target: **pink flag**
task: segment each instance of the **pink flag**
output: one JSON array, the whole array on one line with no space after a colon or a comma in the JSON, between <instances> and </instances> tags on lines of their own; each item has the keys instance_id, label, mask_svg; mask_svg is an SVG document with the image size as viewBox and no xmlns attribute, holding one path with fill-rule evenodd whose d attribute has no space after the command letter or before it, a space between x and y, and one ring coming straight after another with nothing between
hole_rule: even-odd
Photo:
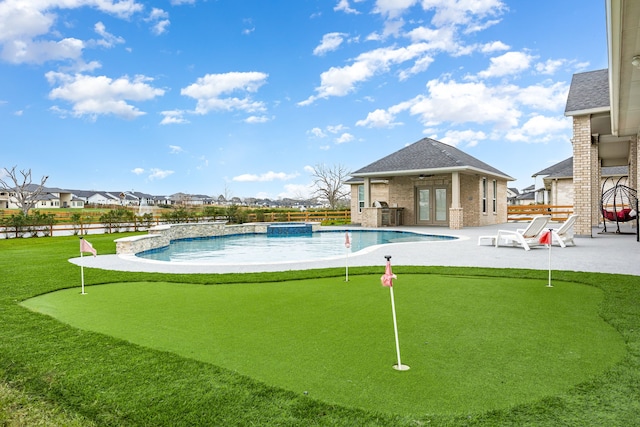
<instances>
[{"instance_id":1,"label":"pink flag","mask_svg":"<svg viewBox=\"0 0 640 427\"><path fill-rule=\"evenodd\" d=\"M548 230L541 235L540 240L539 239L540 244L551 245L552 241L551 231Z\"/></svg>"},{"instance_id":2,"label":"pink flag","mask_svg":"<svg viewBox=\"0 0 640 427\"><path fill-rule=\"evenodd\" d=\"M397 278L397 276L396 275L392 273L390 261L387 261L385 272L385 273L382 277L381 275L381 280L382 286L388 287L392 287L393 285L392 280Z\"/></svg>"},{"instance_id":3,"label":"pink flag","mask_svg":"<svg viewBox=\"0 0 640 427\"><path fill-rule=\"evenodd\" d=\"M89 252L93 254L94 257L97 256L97 252L89 242L82 238L80 240L80 251L81 253L85 252Z\"/></svg>"},{"instance_id":4,"label":"pink flag","mask_svg":"<svg viewBox=\"0 0 640 427\"><path fill-rule=\"evenodd\" d=\"M351 246L350 239L348 231L346 232L345 233L345 246L346 248L350 248Z\"/></svg>"}]
</instances>

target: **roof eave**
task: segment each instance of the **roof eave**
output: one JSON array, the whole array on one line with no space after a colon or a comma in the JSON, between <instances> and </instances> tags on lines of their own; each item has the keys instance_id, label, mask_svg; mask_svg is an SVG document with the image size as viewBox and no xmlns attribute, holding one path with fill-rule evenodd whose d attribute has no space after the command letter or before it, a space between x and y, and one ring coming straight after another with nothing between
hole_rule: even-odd
<instances>
[{"instance_id":1,"label":"roof eave","mask_svg":"<svg viewBox=\"0 0 640 427\"><path fill-rule=\"evenodd\" d=\"M618 112L620 75L622 36L622 2L618 1L606 0L605 4L607 28L608 65L609 69L608 74L609 81L611 121L611 134L617 136L619 128L619 121Z\"/></svg>"},{"instance_id":2,"label":"roof eave","mask_svg":"<svg viewBox=\"0 0 640 427\"><path fill-rule=\"evenodd\" d=\"M600 107L588 109L569 111L565 111L564 115L567 117L595 114L611 112L611 108L608 106L603 106L605 107Z\"/></svg>"},{"instance_id":3,"label":"roof eave","mask_svg":"<svg viewBox=\"0 0 640 427\"><path fill-rule=\"evenodd\" d=\"M352 173L351 176L356 177L364 177L375 178L399 176L420 175L429 175L449 173L457 172L478 173L500 178L510 181L516 181L513 177L503 174L501 174L486 170L469 166L465 166L463 167L454 167L436 168L417 170L407 170L387 171L383 171L371 173Z\"/></svg>"}]
</instances>

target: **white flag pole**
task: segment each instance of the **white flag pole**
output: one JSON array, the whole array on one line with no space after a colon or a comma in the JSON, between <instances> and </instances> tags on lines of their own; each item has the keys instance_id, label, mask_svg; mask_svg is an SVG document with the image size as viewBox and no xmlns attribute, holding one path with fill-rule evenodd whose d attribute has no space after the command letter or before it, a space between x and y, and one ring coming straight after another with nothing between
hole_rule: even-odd
<instances>
[{"instance_id":1,"label":"white flag pole","mask_svg":"<svg viewBox=\"0 0 640 427\"><path fill-rule=\"evenodd\" d=\"M83 261L82 262L83 255L81 251L81 253L81 294L84 295L85 295L84 286L84 276Z\"/></svg>"},{"instance_id":2,"label":"white flag pole","mask_svg":"<svg viewBox=\"0 0 640 427\"><path fill-rule=\"evenodd\" d=\"M553 287L551 283L551 249L553 241L553 230L549 228L548 234L549 232L548 241L548 283L547 287Z\"/></svg>"},{"instance_id":3,"label":"white flag pole","mask_svg":"<svg viewBox=\"0 0 640 427\"><path fill-rule=\"evenodd\" d=\"M351 246L351 242L348 231L346 231L345 234L345 248L346 252L345 263L345 281L347 282L349 281L348 274L348 270L349 266L348 262L349 258L349 254Z\"/></svg>"},{"instance_id":4,"label":"white flag pole","mask_svg":"<svg viewBox=\"0 0 640 427\"><path fill-rule=\"evenodd\" d=\"M85 285L84 278L83 258L82 243L81 241L80 253L81 261L80 260L81 272L81 294L84 295L86 294L84 288L85 288L84 283ZM81 240L84 238L80 237Z\"/></svg>"},{"instance_id":5,"label":"white flag pole","mask_svg":"<svg viewBox=\"0 0 640 427\"><path fill-rule=\"evenodd\" d=\"M410 367L402 364L401 359L397 322L395 306L393 287L391 282L391 286L389 286L391 302L392 309L392 313L394 329L395 340L397 359L397 364L392 367L395 369L401 371L405 371L410 369ZM391 256L385 256L389 266ZM391 278L388 279L391 281Z\"/></svg>"}]
</instances>

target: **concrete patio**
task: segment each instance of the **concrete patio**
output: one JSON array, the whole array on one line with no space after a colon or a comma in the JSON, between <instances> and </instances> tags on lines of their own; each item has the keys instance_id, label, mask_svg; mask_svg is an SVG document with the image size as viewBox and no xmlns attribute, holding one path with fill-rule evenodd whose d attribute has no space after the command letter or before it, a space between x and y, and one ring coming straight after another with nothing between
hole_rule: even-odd
<instances>
[{"instance_id":1,"label":"concrete patio","mask_svg":"<svg viewBox=\"0 0 640 427\"><path fill-rule=\"evenodd\" d=\"M386 255L392 255L392 265L453 266L462 266L533 269L547 270L549 265L549 250L542 246L526 251L520 248L508 247L478 246L478 236L495 235L499 229L513 230L525 227L527 223L507 223L493 226L467 228L454 231L439 227L397 227L392 229L434 234L443 234L457 236L459 240L416 243L404 243L383 245L365 253L350 253L348 260L350 267L363 266L380 266L383 272ZM621 231L631 234L602 233L602 228L593 228L593 237L575 238L576 246L563 248L555 245L551 250L551 270L582 271L640 275L640 242L636 241L635 229L630 223L621 225ZM216 265L171 264L164 262L143 260L131 256L103 255L93 257L73 258L70 262L87 267L111 270L151 272L182 273L233 273L279 271L339 267L345 267L345 256L325 260L298 262L283 262L277 260L278 254L274 254L274 264ZM607 229L615 231L615 223ZM556 228L561 225L551 223Z\"/></svg>"}]
</instances>

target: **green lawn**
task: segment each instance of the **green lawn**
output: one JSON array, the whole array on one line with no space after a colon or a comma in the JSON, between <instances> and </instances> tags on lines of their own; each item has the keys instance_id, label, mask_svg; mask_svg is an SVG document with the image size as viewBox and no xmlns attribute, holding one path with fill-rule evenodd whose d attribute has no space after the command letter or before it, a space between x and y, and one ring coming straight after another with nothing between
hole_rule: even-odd
<instances>
[{"instance_id":1,"label":"green lawn","mask_svg":"<svg viewBox=\"0 0 640 427\"><path fill-rule=\"evenodd\" d=\"M343 269L244 275L176 275L117 272L85 269L88 295L79 295L79 268L66 261L78 252L78 238L58 238L0 241L0 272L0 375L14 401L45 415L35 415L42 425L88 424L103 425L537 425L636 425L640 406L640 277L554 271L554 288L546 288L546 271L396 266L396 295L403 361L412 367L407 373L391 370L395 357L388 290L378 284L383 268L351 268L350 283L343 282ZM113 236L92 236L91 241L101 254L114 252ZM23 408L0 412L0 420L6 422L23 415ZM24 308L21 303L59 317L65 324Z\"/></svg>"}]
</instances>

